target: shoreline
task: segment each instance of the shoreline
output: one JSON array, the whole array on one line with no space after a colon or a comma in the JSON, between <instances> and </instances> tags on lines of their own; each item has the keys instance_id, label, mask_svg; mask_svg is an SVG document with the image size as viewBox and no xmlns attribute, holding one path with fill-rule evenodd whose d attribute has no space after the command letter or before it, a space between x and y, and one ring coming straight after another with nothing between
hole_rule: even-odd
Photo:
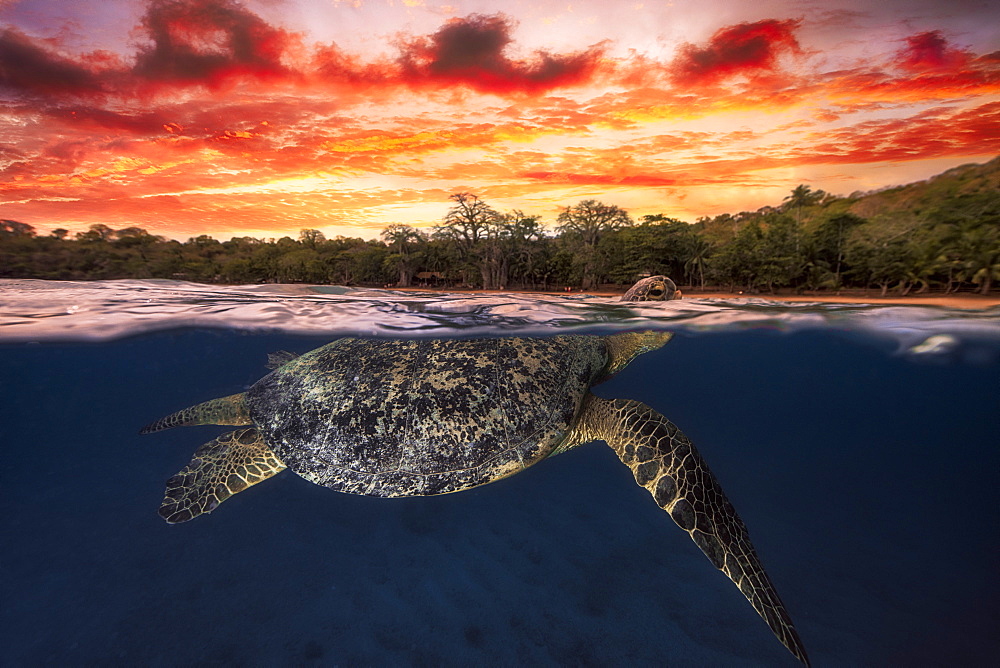
<instances>
[{"instance_id":1,"label":"shoreline","mask_svg":"<svg viewBox=\"0 0 1000 668\"><path fill-rule=\"evenodd\" d=\"M1000 294L983 295L971 293L943 294L939 293L913 294L904 297L890 296L865 295L863 291L847 291L841 295L819 294L752 294L739 292L682 290L684 299L760 299L787 302L810 302L854 304L943 306L956 309L977 310L1000 306ZM389 289L405 292L430 292L434 293L548 295L586 294L604 297L620 297L626 290L597 289L593 290L575 290L571 293L563 291L551 290L547 291L519 289L499 290L465 289L458 288L446 289L415 287L398 288L394 287Z\"/></svg>"}]
</instances>

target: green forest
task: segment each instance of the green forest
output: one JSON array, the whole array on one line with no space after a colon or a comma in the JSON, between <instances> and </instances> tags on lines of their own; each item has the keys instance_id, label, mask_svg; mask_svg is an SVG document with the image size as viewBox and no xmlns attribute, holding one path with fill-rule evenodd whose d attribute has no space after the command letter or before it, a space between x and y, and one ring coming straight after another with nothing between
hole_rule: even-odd
<instances>
[{"instance_id":1,"label":"green forest","mask_svg":"<svg viewBox=\"0 0 1000 668\"><path fill-rule=\"evenodd\" d=\"M643 275L666 274L683 286L767 293L782 289L801 292L861 288L902 295L930 291L988 293L1000 279L1000 156L986 164L959 166L921 183L840 197L801 184L773 207L683 222L661 213L636 220L617 205L587 199L562 209L554 222L517 211L498 211L473 193L452 194L447 216L429 231L402 224L387 224L377 240L326 236L317 229L302 229L297 237L264 240L241 236L222 242L204 234L181 242L154 235L139 227L115 229L99 223L76 235L60 228L43 237L28 223L0 219L0 278L78 279L163 278L210 283L242 284L268 282L378 286L507 289L591 289L608 284L627 285Z\"/></svg>"}]
</instances>

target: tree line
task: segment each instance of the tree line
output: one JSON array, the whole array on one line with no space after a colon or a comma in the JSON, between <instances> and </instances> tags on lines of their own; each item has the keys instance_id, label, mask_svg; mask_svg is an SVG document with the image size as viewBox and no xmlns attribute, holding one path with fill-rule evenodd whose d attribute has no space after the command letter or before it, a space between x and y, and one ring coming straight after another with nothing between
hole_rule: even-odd
<instances>
[{"instance_id":1,"label":"tree line","mask_svg":"<svg viewBox=\"0 0 1000 668\"><path fill-rule=\"evenodd\" d=\"M900 196L901 188L839 198L801 184L779 206L685 222L663 215L647 215L636 221L623 208L591 199L561 209L551 229L538 216L498 211L473 193L455 193L442 223L427 231L403 224L389 224L376 240L339 237L328 239L317 229L302 229L297 238L261 239L240 236L223 242L204 234L179 243L134 227L115 230L100 223L72 236L63 228L42 237L30 225L12 220L0 220L0 277L59 279L161 278L220 283L297 282L355 285L549 289L594 288L604 284L628 285L643 275L666 274L682 285L703 289L713 287L757 293L786 289L808 291L859 288L907 292L975 290L986 294L1000 278L1000 190L966 175L946 180Z\"/></svg>"}]
</instances>

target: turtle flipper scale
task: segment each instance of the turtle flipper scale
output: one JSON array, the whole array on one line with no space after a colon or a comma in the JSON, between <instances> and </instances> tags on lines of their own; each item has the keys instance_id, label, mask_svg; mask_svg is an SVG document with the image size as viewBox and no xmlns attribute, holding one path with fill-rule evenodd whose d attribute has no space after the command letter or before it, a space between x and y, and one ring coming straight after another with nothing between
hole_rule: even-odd
<instances>
[{"instance_id":1,"label":"turtle flipper scale","mask_svg":"<svg viewBox=\"0 0 1000 668\"><path fill-rule=\"evenodd\" d=\"M286 467L264 442L257 429L251 428L229 432L201 446L186 467L166 481L165 495L158 512L170 524L188 521L204 513L209 513L229 497L282 471Z\"/></svg>"},{"instance_id":2,"label":"turtle flipper scale","mask_svg":"<svg viewBox=\"0 0 1000 668\"><path fill-rule=\"evenodd\" d=\"M806 652L785 608L762 566L751 542L746 527L702 458L688 438L672 423L653 409L639 402L624 400L605 400L589 395L586 401L576 428L570 436L576 444L598 439L606 441L632 471L637 483L649 491L654 499L693 540L714 565L733 581L765 621L782 644L801 662L808 665Z\"/></svg>"},{"instance_id":3,"label":"turtle flipper scale","mask_svg":"<svg viewBox=\"0 0 1000 668\"><path fill-rule=\"evenodd\" d=\"M139 434L146 434L180 426L205 425L247 425L254 424L247 411L244 392L210 400L168 415L145 426L140 430Z\"/></svg>"}]
</instances>

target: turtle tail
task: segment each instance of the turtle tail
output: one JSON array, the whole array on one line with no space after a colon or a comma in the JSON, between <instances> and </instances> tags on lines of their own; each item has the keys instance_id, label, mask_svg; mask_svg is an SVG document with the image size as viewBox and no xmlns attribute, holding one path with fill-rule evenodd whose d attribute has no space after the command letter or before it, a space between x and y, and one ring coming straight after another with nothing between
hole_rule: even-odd
<instances>
[{"instance_id":1,"label":"turtle tail","mask_svg":"<svg viewBox=\"0 0 1000 668\"><path fill-rule=\"evenodd\" d=\"M249 425L254 424L248 413L245 401L245 393L240 393L207 401L171 414L144 426L139 433L144 434L155 432L179 426L203 425L207 424L218 425Z\"/></svg>"}]
</instances>

